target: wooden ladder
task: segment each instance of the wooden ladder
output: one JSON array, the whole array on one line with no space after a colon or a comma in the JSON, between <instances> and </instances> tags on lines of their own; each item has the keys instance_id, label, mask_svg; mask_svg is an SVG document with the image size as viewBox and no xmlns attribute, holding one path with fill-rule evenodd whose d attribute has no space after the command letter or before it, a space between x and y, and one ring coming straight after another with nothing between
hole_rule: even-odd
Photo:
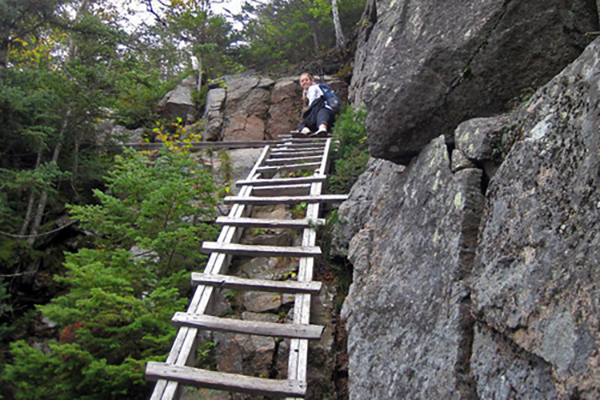
<instances>
[{"instance_id":1,"label":"wooden ladder","mask_svg":"<svg viewBox=\"0 0 600 400\"><path fill-rule=\"evenodd\" d=\"M146 379L157 381L151 400L178 399L182 384L226 391L278 397L305 398L307 387L308 340L320 340L324 327L310 324L311 296L320 293L322 283L313 281L314 257L322 253L316 242L316 227L325 223L319 216L321 203L345 201L347 195L324 195L323 191L330 160L332 142L331 138L315 139L300 139L286 138L277 144L265 147L246 180L235 182L241 188L238 195L224 198L232 206L228 216L216 219L223 227L216 242L204 242L201 250L211 254L204 273L192 273L192 283L197 287L187 311L176 313L171 322L180 328L166 362L148 362L146 369ZM288 378L282 381L194 368L200 330L224 331L254 335L291 338L288 365ZM293 323L273 323L221 318L208 315L208 309L216 290L221 288L295 294ZM297 281L278 281L242 278L226 275L232 255L282 257L300 257ZM245 227L288 228L303 229L301 246L263 246L238 244ZM307 203L305 218L288 220L248 218L254 204L292 204ZM304 170L314 170L311 176L289 178L279 177L277 173Z\"/></svg>"}]
</instances>

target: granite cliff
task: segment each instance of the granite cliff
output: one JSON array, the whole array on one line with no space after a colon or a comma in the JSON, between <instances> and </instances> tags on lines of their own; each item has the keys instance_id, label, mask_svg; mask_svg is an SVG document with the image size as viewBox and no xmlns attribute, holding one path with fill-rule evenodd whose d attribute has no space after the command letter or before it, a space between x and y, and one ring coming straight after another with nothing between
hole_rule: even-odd
<instances>
[{"instance_id":1,"label":"granite cliff","mask_svg":"<svg viewBox=\"0 0 600 400\"><path fill-rule=\"evenodd\" d=\"M350 399L519 398L600 398L600 254L599 250L600 168L600 41L585 33L598 30L596 5L593 0L443 2L439 1L368 1L350 94L355 105L366 104L368 116L367 129L373 159L339 212L347 221L337 230L337 252L348 256L354 267L354 280L342 311L347 324Z\"/></svg>"}]
</instances>

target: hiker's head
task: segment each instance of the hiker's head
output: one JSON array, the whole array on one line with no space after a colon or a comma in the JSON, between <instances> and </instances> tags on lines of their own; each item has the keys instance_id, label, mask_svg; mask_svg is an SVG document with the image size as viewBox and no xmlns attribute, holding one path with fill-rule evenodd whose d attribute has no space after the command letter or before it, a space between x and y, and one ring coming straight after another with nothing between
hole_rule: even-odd
<instances>
[{"instance_id":1,"label":"hiker's head","mask_svg":"<svg viewBox=\"0 0 600 400\"><path fill-rule=\"evenodd\" d=\"M300 86L305 90L306 90L312 85L314 80L313 76L308 73L304 73L300 75L300 80L299 78Z\"/></svg>"}]
</instances>

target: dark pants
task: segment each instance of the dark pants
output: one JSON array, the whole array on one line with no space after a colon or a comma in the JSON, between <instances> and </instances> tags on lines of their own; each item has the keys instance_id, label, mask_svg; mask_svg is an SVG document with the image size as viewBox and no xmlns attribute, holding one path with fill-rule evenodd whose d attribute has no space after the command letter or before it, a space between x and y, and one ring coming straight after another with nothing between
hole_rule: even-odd
<instances>
[{"instance_id":1,"label":"dark pants","mask_svg":"<svg viewBox=\"0 0 600 400\"><path fill-rule=\"evenodd\" d=\"M335 119L335 115L333 111L325 107L325 101L323 96L315 101L307 111L303 114L304 121L298 126L298 130L301 130L306 127L313 131L317 131L320 125L325 124L330 131Z\"/></svg>"}]
</instances>

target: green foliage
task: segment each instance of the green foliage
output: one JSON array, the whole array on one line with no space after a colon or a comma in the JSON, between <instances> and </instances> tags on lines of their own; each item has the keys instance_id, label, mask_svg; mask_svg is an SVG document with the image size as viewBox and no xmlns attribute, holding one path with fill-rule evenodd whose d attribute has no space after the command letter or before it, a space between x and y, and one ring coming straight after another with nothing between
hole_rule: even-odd
<instances>
[{"instance_id":1,"label":"green foliage","mask_svg":"<svg viewBox=\"0 0 600 400\"><path fill-rule=\"evenodd\" d=\"M146 398L149 386L143 378L145 362L164 358L174 338L175 330L169 323L173 313L183 309L188 300L188 271L202 264L204 257L198 255L199 242L216 237L216 229L197 221L214 217L215 196L211 176L185 153L164 150L156 160L130 150L118 159L107 179L107 192L95 191L98 205L70 206L72 216L95 235L95 247L67 254L65 274L56 278L70 289L39 309L46 317L57 323L61 331L59 340L51 343L49 351L42 352L22 342L12 343L11 350L14 362L6 367L2 377L6 384L11 383L17 390L17 399L73 399Z\"/></svg>"},{"instance_id":2,"label":"green foliage","mask_svg":"<svg viewBox=\"0 0 600 400\"><path fill-rule=\"evenodd\" d=\"M329 0L274 0L269 2L259 3L246 3L241 14L238 18L244 25L242 32L243 42L237 51L243 64L260 70L273 71L285 71L299 64L304 64L329 53L335 46L335 37L331 14L331 5ZM338 2L341 23L343 31L350 36L354 33L355 25L360 18L365 4L365 0L344 0Z\"/></svg>"},{"instance_id":3,"label":"green foliage","mask_svg":"<svg viewBox=\"0 0 600 400\"><path fill-rule=\"evenodd\" d=\"M365 170L369 157L365 123L366 115L365 108L355 109L348 106L338 118L333 129L333 138L337 140L336 149L334 174L331 175L329 182L329 190L333 193L347 193L363 171Z\"/></svg>"}]
</instances>

